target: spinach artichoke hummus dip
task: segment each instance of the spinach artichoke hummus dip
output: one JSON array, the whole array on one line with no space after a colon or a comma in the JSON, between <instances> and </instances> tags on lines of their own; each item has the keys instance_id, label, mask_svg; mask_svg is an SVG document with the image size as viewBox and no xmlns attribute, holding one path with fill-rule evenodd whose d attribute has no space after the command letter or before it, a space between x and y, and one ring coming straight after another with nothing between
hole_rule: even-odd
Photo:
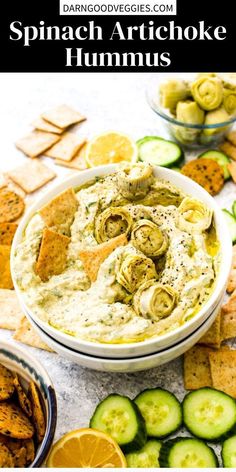
<instances>
[{"instance_id":1,"label":"spinach artichoke hummus dip","mask_svg":"<svg viewBox=\"0 0 236 472\"><path fill-rule=\"evenodd\" d=\"M152 166L141 163L120 165L116 172L94 180L79 188L69 189L54 198L31 218L25 230L22 242L17 247L13 262L13 272L26 304L35 315L55 328L75 337L93 342L110 343L138 342L177 329L198 312L208 299L215 283L220 256L220 250L215 230L212 212L204 203L187 195L167 181L154 177Z\"/></svg>"}]
</instances>

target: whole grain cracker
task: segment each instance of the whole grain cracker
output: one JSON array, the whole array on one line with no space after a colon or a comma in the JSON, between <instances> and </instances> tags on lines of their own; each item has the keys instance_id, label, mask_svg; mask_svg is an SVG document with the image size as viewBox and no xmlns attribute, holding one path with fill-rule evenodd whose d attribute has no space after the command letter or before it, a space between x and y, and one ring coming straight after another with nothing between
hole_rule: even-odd
<instances>
[{"instance_id":1,"label":"whole grain cracker","mask_svg":"<svg viewBox=\"0 0 236 472\"><path fill-rule=\"evenodd\" d=\"M8 448L4 445L0 443L0 468L13 468L15 467L15 463L12 455Z\"/></svg>"},{"instance_id":2,"label":"whole grain cracker","mask_svg":"<svg viewBox=\"0 0 236 472\"><path fill-rule=\"evenodd\" d=\"M71 234L70 233L70 227L74 219L74 216L78 206L78 201L77 201L75 193L73 189L68 189L58 195L38 211L40 215L48 227L67 235Z\"/></svg>"},{"instance_id":3,"label":"whole grain cracker","mask_svg":"<svg viewBox=\"0 0 236 472\"><path fill-rule=\"evenodd\" d=\"M42 154L49 148L57 142L60 138L60 137L52 133L45 132L36 130L37 131L33 131L26 136L20 139L15 143L17 148L20 150L26 155L32 158L34 158Z\"/></svg>"},{"instance_id":4,"label":"whole grain cracker","mask_svg":"<svg viewBox=\"0 0 236 472\"><path fill-rule=\"evenodd\" d=\"M0 328L4 329L15 330L19 325L23 315L19 304L18 299L14 290L4 289L0 289Z\"/></svg>"},{"instance_id":5,"label":"whole grain cracker","mask_svg":"<svg viewBox=\"0 0 236 472\"><path fill-rule=\"evenodd\" d=\"M203 346L196 345L193 347L184 354L184 381L185 389L189 390L193 390L198 389L204 387L212 387L212 382L210 370L210 366L208 356L212 350L210 348Z\"/></svg>"},{"instance_id":6,"label":"whole grain cracker","mask_svg":"<svg viewBox=\"0 0 236 472\"><path fill-rule=\"evenodd\" d=\"M30 417L32 414L31 404L19 380L19 378L17 374L14 375L14 380L13 380L15 388L17 393L18 399L19 404L21 408L28 417Z\"/></svg>"},{"instance_id":7,"label":"whole grain cracker","mask_svg":"<svg viewBox=\"0 0 236 472\"><path fill-rule=\"evenodd\" d=\"M49 157L66 161L71 161L80 148L85 144L85 139L81 138L77 135L73 133L64 133L60 141L53 146L47 151L45 153L46 156Z\"/></svg>"},{"instance_id":8,"label":"whole grain cracker","mask_svg":"<svg viewBox=\"0 0 236 472\"><path fill-rule=\"evenodd\" d=\"M41 117L39 117L33 121L32 124L33 127L38 130L46 132L58 134L58 135L62 134L64 130L52 124L45 120Z\"/></svg>"},{"instance_id":9,"label":"whole grain cracker","mask_svg":"<svg viewBox=\"0 0 236 472\"><path fill-rule=\"evenodd\" d=\"M225 141L224 143L219 146L220 150L224 152L229 157L234 160L236 160L236 147L229 142L230 141Z\"/></svg>"},{"instance_id":10,"label":"whole grain cracker","mask_svg":"<svg viewBox=\"0 0 236 472\"><path fill-rule=\"evenodd\" d=\"M59 159L57 159L55 160L55 164L65 167L78 170L84 170L88 168L87 162L85 158L87 145L85 143L78 151L75 155L71 161L67 161Z\"/></svg>"},{"instance_id":11,"label":"whole grain cracker","mask_svg":"<svg viewBox=\"0 0 236 472\"><path fill-rule=\"evenodd\" d=\"M31 193L40 188L47 183L56 177L56 173L52 169L48 167L44 164L38 161L30 161L8 172L8 174L13 181L23 188L26 193Z\"/></svg>"},{"instance_id":12,"label":"whole grain cracker","mask_svg":"<svg viewBox=\"0 0 236 472\"><path fill-rule=\"evenodd\" d=\"M34 432L34 428L28 417L25 415L19 407L12 403L4 402L0 402L0 433L7 436L14 438L21 439L29 439L33 437Z\"/></svg>"},{"instance_id":13,"label":"whole grain cracker","mask_svg":"<svg viewBox=\"0 0 236 472\"><path fill-rule=\"evenodd\" d=\"M45 228L43 232L42 240L41 244L38 258L35 265L35 271L38 276L45 282L54 275L58 275L62 273L66 267L68 246L70 242L70 238L49 229Z\"/></svg>"},{"instance_id":14,"label":"whole grain cracker","mask_svg":"<svg viewBox=\"0 0 236 472\"><path fill-rule=\"evenodd\" d=\"M225 340L230 339L236 337L236 311L231 311L233 312L224 313L223 311L222 315L221 328L221 332L222 340Z\"/></svg>"},{"instance_id":15,"label":"whole grain cracker","mask_svg":"<svg viewBox=\"0 0 236 472\"><path fill-rule=\"evenodd\" d=\"M15 389L14 382L14 378L10 370L5 367L4 365L0 364L0 401L6 400L10 398L13 394Z\"/></svg>"},{"instance_id":16,"label":"whole grain cracker","mask_svg":"<svg viewBox=\"0 0 236 472\"><path fill-rule=\"evenodd\" d=\"M97 275L100 267L102 263L117 247L125 245L128 243L126 236L122 234L110 240L95 247L87 248L89 249L84 249L79 251L78 255L83 264L84 269L92 283L97 279Z\"/></svg>"},{"instance_id":17,"label":"whole grain cracker","mask_svg":"<svg viewBox=\"0 0 236 472\"><path fill-rule=\"evenodd\" d=\"M209 358L213 387L226 393L236 398L236 351L232 351L218 350L220 351L210 352L209 354Z\"/></svg>"},{"instance_id":18,"label":"whole grain cracker","mask_svg":"<svg viewBox=\"0 0 236 472\"><path fill-rule=\"evenodd\" d=\"M13 336L13 339L29 346L44 350L51 352L52 352L51 348L48 347L41 339L35 331L29 322L26 317L22 317L20 323Z\"/></svg>"},{"instance_id":19,"label":"whole grain cracker","mask_svg":"<svg viewBox=\"0 0 236 472\"><path fill-rule=\"evenodd\" d=\"M209 330L207 332L198 342L201 344L216 348L219 348L221 344L221 309Z\"/></svg>"},{"instance_id":20,"label":"whole grain cracker","mask_svg":"<svg viewBox=\"0 0 236 472\"><path fill-rule=\"evenodd\" d=\"M230 173L233 181L236 183L236 162L232 162L227 165L227 166Z\"/></svg>"},{"instance_id":21,"label":"whole grain cracker","mask_svg":"<svg viewBox=\"0 0 236 472\"><path fill-rule=\"evenodd\" d=\"M200 185L207 191L212 195L216 195L223 188L224 182L224 174L222 169L217 162L210 159L200 158L202 159L195 159L187 163L182 167L181 172L188 177L195 181Z\"/></svg>"},{"instance_id":22,"label":"whole grain cracker","mask_svg":"<svg viewBox=\"0 0 236 472\"><path fill-rule=\"evenodd\" d=\"M39 393L37 387L33 381L30 381L28 392L29 397L31 402L32 414L33 421L35 426L37 439L39 443L43 440L45 434L46 428L44 413L41 405Z\"/></svg>"},{"instance_id":23,"label":"whole grain cracker","mask_svg":"<svg viewBox=\"0 0 236 472\"><path fill-rule=\"evenodd\" d=\"M236 146L236 131L229 131L231 132L227 133L226 137L229 142L230 140L230 143L235 146Z\"/></svg>"},{"instance_id":24,"label":"whole grain cracker","mask_svg":"<svg viewBox=\"0 0 236 472\"><path fill-rule=\"evenodd\" d=\"M23 201L22 197L6 187L4 187L0 189L0 223L9 222L15 221L18 218L23 214L25 207L24 201Z\"/></svg>"},{"instance_id":25,"label":"whole grain cracker","mask_svg":"<svg viewBox=\"0 0 236 472\"><path fill-rule=\"evenodd\" d=\"M10 257L11 247L7 245L0 245L0 269L1 267L0 274L0 288L3 289L12 289L14 288L11 276L10 267Z\"/></svg>"},{"instance_id":26,"label":"whole grain cracker","mask_svg":"<svg viewBox=\"0 0 236 472\"><path fill-rule=\"evenodd\" d=\"M222 307L222 311L225 313L231 313L235 311L236 311L236 288L231 295L226 303Z\"/></svg>"},{"instance_id":27,"label":"whole grain cracker","mask_svg":"<svg viewBox=\"0 0 236 472\"><path fill-rule=\"evenodd\" d=\"M3 245L7 245L11 246L14 236L15 233L18 226L16 223L10 223L6 222L4 223L0 223L0 244Z\"/></svg>"},{"instance_id":28,"label":"whole grain cracker","mask_svg":"<svg viewBox=\"0 0 236 472\"><path fill-rule=\"evenodd\" d=\"M78 112L69 106L67 105L61 105L57 107L42 114L42 118L56 126L60 128L64 129L72 125L73 124L81 122L85 120L86 118Z\"/></svg>"}]
</instances>

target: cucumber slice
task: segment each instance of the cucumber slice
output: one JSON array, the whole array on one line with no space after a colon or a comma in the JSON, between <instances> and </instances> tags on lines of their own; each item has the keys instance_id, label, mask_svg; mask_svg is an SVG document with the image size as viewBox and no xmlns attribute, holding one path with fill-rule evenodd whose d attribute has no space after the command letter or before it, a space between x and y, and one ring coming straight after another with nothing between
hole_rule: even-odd
<instances>
[{"instance_id":1,"label":"cucumber slice","mask_svg":"<svg viewBox=\"0 0 236 472\"><path fill-rule=\"evenodd\" d=\"M228 169L228 165L230 162L230 160L226 154L220 151L216 150L210 150L208 151L207 151L198 156L200 158L205 158L214 160L222 167L224 174L224 179L227 180L231 177L231 175Z\"/></svg>"},{"instance_id":2,"label":"cucumber slice","mask_svg":"<svg viewBox=\"0 0 236 472\"><path fill-rule=\"evenodd\" d=\"M147 437L146 429L144 420L136 404L134 403L127 397L116 394L112 394L103 400L97 407L90 421L90 427L107 433L121 446L124 452L131 452L140 449L146 443Z\"/></svg>"},{"instance_id":3,"label":"cucumber slice","mask_svg":"<svg viewBox=\"0 0 236 472\"><path fill-rule=\"evenodd\" d=\"M161 447L162 443L160 441L154 440L149 440L142 449L139 450L139 451L127 454L126 457L127 463L129 468L159 468L159 454Z\"/></svg>"},{"instance_id":4,"label":"cucumber slice","mask_svg":"<svg viewBox=\"0 0 236 472\"><path fill-rule=\"evenodd\" d=\"M158 166L169 167L178 165L182 160L184 156L183 152L179 145L174 142L166 140L160 137L154 136L147 136L137 141L139 159L144 162L154 165Z\"/></svg>"},{"instance_id":5,"label":"cucumber slice","mask_svg":"<svg viewBox=\"0 0 236 472\"><path fill-rule=\"evenodd\" d=\"M159 459L160 467L175 468L214 468L218 467L218 460L212 448L211 448L201 440L193 438L186 438L182 437L184 438L179 438L165 442L161 447Z\"/></svg>"},{"instance_id":6,"label":"cucumber slice","mask_svg":"<svg viewBox=\"0 0 236 472\"><path fill-rule=\"evenodd\" d=\"M232 437L224 441L223 445L222 446L222 451L221 456L222 454L223 467L226 468L236 468L236 436L232 436Z\"/></svg>"},{"instance_id":7,"label":"cucumber slice","mask_svg":"<svg viewBox=\"0 0 236 472\"><path fill-rule=\"evenodd\" d=\"M233 245L236 241L236 220L233 214L231 214L228 210L224 209L222 211L230 233Z\"/></svg>"},{"instance_id":8,"label":"cucumber slice","mask_svg":"<svg viewBox=\"0 0 236 472\"><path fill-rule=\"evenodd\" d=\"M232 207L232 211L235 218L236 218L236 199L233 203Z\"/></svg>"},{"instance_id":9,"label":"cucumber slice","mask_svg":"<svg viewBox=\"0 0 236 472\"><path fill-rule=\"evenodd\" d=\"M176 431L182 425L182 411L180 403L174 395L168 391L159 388L142 391L134 400L141 412L146 424L147 432L148 436L153 437L162 438Z\"/></svg>"},{"instance_id":10,"label":"cucumber slice","mask_svg":"<svg viewBox=\"0 0 236 472\"><path fill-rule=\"evenodd\" d=\"M236 403L234 399L221 391L210 388L202 388L186 395L183 402L183 415L184 423L187 428L193 435L206 440L213 441L227 437L231 431L235 429L236 421Z\"/></svg>"}]
</instances>

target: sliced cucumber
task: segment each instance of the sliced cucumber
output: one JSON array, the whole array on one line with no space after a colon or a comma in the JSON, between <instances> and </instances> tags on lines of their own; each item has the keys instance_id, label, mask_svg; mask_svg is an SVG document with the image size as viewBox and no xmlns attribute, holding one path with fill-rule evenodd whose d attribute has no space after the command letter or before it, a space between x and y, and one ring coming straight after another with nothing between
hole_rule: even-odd
<instances>
[{"instance_id":1,"label":"sliced cucumber","mask_svg":"<svg viewBox=\"0 0 236 472\"><path fill-rule=\"evenodd\" d=\"M235 218L236 218L236 199L233 203L232 207L232 211Z\"/></svg>"},{"instance_id":2,"label":"sliced cucumber","mask_svg":"<svg viewBox=\"0 0 236 472\"><path fill-rule=\"evenodd\" d=\"M226 468L235 468L236 470L236 436L232 436L232 437L224 441L223 445L222 446L222 455L223 467Z\"/></svg>"},{"instance_id":3,"label":"sliced cucumber","mask_svg":"<svg viewBox=\"0 0 236 472\"><path fill-rule=\"evenodd\" d=\"M178 438L165 442L161 447L159 459L160 467L166 468L215 468L219 466L218 461L216 456L212 448L211 448L201 440L193 438Z\"/></svg>"},{"instance_id":4,"label":"sliced cucumber","mask_svg":"<svg viewBox=\"0 0 236 472\"><path fill-rule=\"evenodd\" d=\"M131 452L140 449L146 443L147 437L146 429L144 420L136 404L134 403L127 397L116 394L112 394L103 400L97 407L90 421L90 427L107 433L120 445L125 452Z\"/></svg>"},{"instance_id":5,"label":"sliced cucumber","mask_svg":"<svg viewBox=\"0 0 236 472\"><path fill-rule=\"evenodd\" d=\"M236 423L236 403L234 399L221 391L210 388L202 388L186 395L183 402L183 415L184 423L188 430L194 435L200 438L212 441L226 437L235 429Z\"/></svg>"},{"instance_id":6,"label":"sliced cucumber","mask_svg":"<svg viewBox=\"0 0 236 472\"><path fill-rule=\"evenodd\" d=\"M170 167L175 166L182 161L184 155L182 150L179 145L174 142L166 140L160 137L154 136L147 136L137 141L138 151L140 160L154 165L166 167Z\"/></svg>"},{"instance_id":7,"label":"sliced cucumber","mask_svg":"<svg viewBox=\"0 0 236 472\"><path fill-rule=\"evenodd\" d=\"M224 174L224 179L227 180L231 177L231 175L228 169L228 165L230 162L230 160L226 154L220 151L216 150L209 150L199 155L199 158L204 158L211 159L217 162L223 170Z\"/></svg>"},{"instance_id":8,"label":"sliced cucumber","mask_svg":"<svg viewBox=\"0 0 236 472\"><path fill-rule=\"evenodd\" d=\"M159 454L161 447L162 443L160 441L154 440L150 440L149 439L143 448L136 452L130 453L126 455L127 463L129 468L158 468L159 466Z\"/></svg>"},{"instance_id":9,"label":"sliced cucumber","mask_svg":"<svg viewBox=\"0 0 236 472\"><path fill-rule=\"evenodd\" d=\"M233 245L236 241L236 220L233 214L228 211L229 210L223 209L222 211L230 233Z\"/></svg>"},{"instance_id":10,"label":"sliced cucumber","mask_svg":"<svg viewBox=\"0 0 236 472\"><path fill-rule=\"evenodd\" d=\"M134 400L141 412L146 424L147 432L148 436L153 437L162 438L176 431L182 425L182 411L180 403L174 395L168 391L159 388L142 391Z\"/></svg>"}]
</instances>

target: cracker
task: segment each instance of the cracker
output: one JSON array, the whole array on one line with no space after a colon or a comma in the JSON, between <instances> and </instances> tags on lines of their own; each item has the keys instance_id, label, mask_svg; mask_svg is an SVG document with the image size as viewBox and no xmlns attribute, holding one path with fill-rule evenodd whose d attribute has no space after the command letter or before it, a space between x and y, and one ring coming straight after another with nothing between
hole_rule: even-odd
<instances>
[{"instance_id":1,"label":"cracker","mask_svg":"<svg viewBox=\"0 0 236 472\"><path fill-rule=\"evenodd\" d=\"M219 146L220 150L224 152L227 156L234 160L236 160L236 147L229 142L227 141L224 142L224 143Z\"/></svg>"},{"instance_id":2,"label":"cracker","mask_svg":"<svg viewBox=\"0 0 236 472\"><path fill-rule=\"evenodd\" d=\"M55 160L55 164L69 168L75 169L78 170L84 170L88 168L87 162L85 157L86 153L87 146L85 143L77 152L71 161L67 161L59 159L57 159Z\"/></svg>"},{"instance_id":3,"label":"cracker","mask_svg":"<svg viewBox=\"0 0 236 472\"><path fill-rule=\"evenodd\" d=\"M22 317L22 313L16 294L14 290L4 289L0 289L0 328L4 329L15 330L19 325Z\"/></svg>"},{"instance_id":4,"label":"cracker","mask_svg":"<svg viewBox=\"0 0 236 472\"><path fill-rule=\"evenodd\" d=\"M26 155L32 158L34 158L42 154L49 148L55 144L60 138L60 137L52 133L44 132L35 130L37 131L33 131L26 136L20 139L15 143L17 148L23 152Z\"/></svg>"},{"instance_id":5,"label":"cracker","mask_svg":"<svg viewBox=\"0 0 236 472\"><path fill-rule=\"evenodd\" d=\"M229 298L227 302L227 303L222 306L222 311L225 313L231 313L235 311L236 311L236 291L235 289Z\"/></svg>"},{"instance_id":6,"label":"cracker","mask_svg":"<svg viewBox=\"0 0 236 472\"><path fill-rule=\"evenodd\" d=\"M227 286L226 290L228 291L226 292L230 294L235 290L236 286L236 269L234 268L232 268L228 279Z\"/></svg>"},{"instance_id":7,"label":"cracker","mask_svg":"<svg viewBox=\"0 0 236 472\"><path fill-rule=\"evenodd\" d=\"M33 121L32 124L33 127L38 130L51 133L59 134L59 135L63 133L64 130L52 124L45 120L41 117L39 117Z\"/></svg>"},{"instance_id":8,"label":"cracker","mask_svg":"<svg viewBox=\"0 0 236 472\"><path fill-rule=\"evenodd\" d=\"M209 358L213 387L226 393L236 398L236 351L218 350L220 351L210 352L209 354Z\"/></svg>"},{"instance_id":9,"label":"cracker","mask_svg":"<svg viewBox=\"0 0 236 472\"><path fill-rule=\"evenodd\" d=\"M205 345L216 348L219 348L221 343L221 311L220 311L209 330L207 332L198 342Z\"/></svg>"},{"instance_id":10,"label":"cracker","mask_svg":"<svg viewBox=\"0 0 236 472\"><path fill-rule=\"evenodd\" d=\"M24 414L20 408L12 403L0 402L0 433L13 438L22 439L29 439L33 437L34 431L34 427L27 416Z\"/></svg>"},{"instance_id":11,"label":"cracker","mask_svg":"<svg viewBox=\"0 0 236 472\"><path fill-rule=\"evenodd\" d=\"M10 370L5 367L4 365L0 364L0 401L9 399L13 394L15 389L14 382L14 378Z\"/></svg>"},{"instance_id":12,"label":"cracker","mask_svg":"<svg viewBox=\"0 0 236 472\"><path fill-rule=\"evenodd\" d=\"M17 393L18 399L19 404L21 408L24 412L29 417L32 415L31 404L25 392L22 387L17 374L15 374L13 382Z\"/></svg>"},{"instance_id":13,"label":"cracker","mask_svg":"<svg viewBox=\"0 0 236 472\"><path fill-rule=\"evenodd\" d=\"M4 445L0 443L0 468L13 468L15 467L15 463L12 455L8 448Z\"/></svg>"},{"instance_id":14,"label":"cracker","mask_svg":"<svg viewBox=\"0 0 236 472\"><path fill-rule=\"evenodd\" d=\"M210 366L208 356L209 352L211 352L211 349L203 346L196 345L184 354L184 381L185 389L189 390L193 390L204 387L208 387L212 386L212 382L210 370Z\"/></svg>"},{"instance_id":15,"label":"cracker","mask_svg":"<svg viewBox=\"0 0 236 472\"><path fill-rule=\"evenodd\" d=\"M232 162L227 165L227 166L230 173L233 181L236 183L236 162Z\"/></svg>"},{"instance_id":16,"label":"cracker","mask_svg":"<svg viewBox=\"0 0 236 472\"><path fill-rule=\"evenodd\" d=\"M35 457L35 448L33 439L14 439L4 435L0 434L0 444L2 444L6 446L12 454L15 461L16 458L18 464L23 462L23 457L25 461L25 465L21 467L23 467L26 465L30 465L33 461ZM21 449L25 449L25 454L22 453ZM20 467L19 464L18 467Z\"/></svg>"},{"instance_id":17,"label":"cracker","mask_svg":"<svg viewBox=\"0 0 236 472\"><path fill-rule=\"evenodd\" d=\"M10 223L4 222L6 223L0 223L0 245L9 245L11 246L14 236L15 233L18 225L14 223Z\"/></svg>"},{"instance_id":18,"label":"cracker","mask_svg":"<svg viewBox=\"0 0 236 472\"><path fill-rule=\"evenodd\" d=\"M12 180L8 175L9 174L5 173L4 176L6 183L7 188L12 191L16 193L18 195L24 199L26 195L26 194L23 189L14 182Z\"/></svg>"},{"instance_id":19,"label":"cracker","mask_svg":"<svg viewBox=\"0 0 236 472\"><path fill-rule=\"evenodd\" d=\"M44 413L42 407L37 387L33 381L31 381L29 385L28 394L31 401L32 413L33 421L35 426L37 439L39 443L43 440L45 434L46 428Z\"/></svg>"},{"instance_id":20,"label":"cracker","mask_svg":"<svg viewBox=\"0 0 236 472\"><path fill-rule=\"evenodd\" d=\"M84 269L92 283L97 279L97 275L100 267L103 262L117 247L125 245L128 243L126 236L123 233L107 242L101 244L95 247L93 247L79 251L78 255L83 264Z\"/></svg>"},{"instance_id":21,"label":"cracker","mask_svg":"<svg viewBox=\"0 0 236 472\"><path fill-rule=\"evenodd\" d=\"M225 340L230 339L236 337L236 311L231 311L233 312L226 313L222 313L221 330L222 341L223 340Z\"/></svg>"},{"instance_id":22,"label":"cracker","mask_svg":"<svg viewBox=\"0 0 236 472\"><path fill-rule=\"evenodd\" d=\"M77 201L75 193L73 189L68 189L58 195L42 208L39 213L42 218L47 226L60 232L69 235L70 233L70 227L74 219L74 216L78 206L78 201Z\"/></svg>"},{"instance_id":23,"label":"cracker","mask_svg":"<svg viewBox=\"0 0 236 472\"><path fill-rule=\"evenodd\" d=\"M56 177L56 173L53 170L42 163L37 161L30 161L8 172L8 174L13 181L23 188L26 193L31 193L40 188L47 183Z\"/></svg>"},{"instance_id":24,"label":"cracker","mask_svg":"<svg viewBox=\"0 0 236 472\"><path fill-rule=\"evenodd\" d=\"M25 207L24 201L23 201L22 197L6 187L4 187L0 189L0 223L9 222L15 221L15 220L21 216L24 211Z\"/></svg>"},{"instance_id":25,"label":"cracker","mask_svg":"<svg viewBox=\"0 0 236 472\"><path fill-rule=\"evenodd\" d=\"M32 463L35 457L35 448L33 439L30 439L22 441L22 443L26 449L26 464L28 465Z\"/></svg>"},{"instance_id":26,"label":"cracker","mask_svg":"<svg viewBox=\"0 0 236 472\"><path fill-rule=\"evenodd\" d=\"M58 275L62 273L66 267L68 246L70 242L70 238L64 235L58 233L47 228L44 228L43 235L38 258L35 267L35 271L42 281L46 282L48 279L54 275Z\"/></svg>"},{"instance_id":27,"label":"cracker","mask_svg":"<svg viewBox=\"0 0 236 472\"><path fill-rule=\"evenodd\" d=\"M13 339L22 343L30 346L33 347L51 352L52 352L51 348L48 347L41 339L35 331L27 319L28 318L22 317L20 323L13 336Z\"/></svg>"},{"instance_id":28,"label":"cracker","mask_svg":"<svg viewBox=\"0 0 236 472\"><path fill-rule=\"evenodd\" d=\"M195 181L200 185L208 192L212 195L215 195L220 192L224 185L224 174L222 169L217 162L210 159L200 158L202 159L195 159L187 163L182 167L181 172L188 177Z\"/></svg>"},{"instance_id":29,"label":"cracker","mask_svg":"<svg viewBox=\"0 0 236 472\"><path fill-rule=\"evenodd\" d=\"M236 146L236 131L229 131L231 132L227 133L226 137L229 142L230 140L230 143L235 146Z\"/></svg>"},{"instance_id":30,"label":"cracker","mask_svg":"<svg viewBox=\"0 0 236 472\"><path fill-rule=\"evenodd\" d=\"M85 120L86 118L78 112L72 108L66 105L61 105L57 107L42 114L42 118L56 126L60 128L64 129L72 125L73 124L81 122Z\"/></svg>"},{"instance_id":31,"label":"cracker","mask_svg":"<svg viewBox=\"0 0 236 472\"><path fill-rule=\"evenodd\" d=\"M46 156L49 157L66 161L71 161L80 148L85 144L85 139L81 138L77 135L73 133L64 133L60 141L53 146L47 151L45 153Z\"/></svg>"},{"instance_id":32,"label":"cracker","mask_svg":"<svg viewBox=\"0 0 236 472\"><path fill-rule=\"evenodd\" d=\"M21 447L18 451L17 450L13 456L14 464L15 469L16 468L23 468L26 466L27 462L27 452L25 447Z\"/></svg>"},{"instance_id":33,"label":"cracker","mask_svg":"<svg viewBox=\"0 0 236 472\"><path fill-rule=\"evenodd\" d=\"M14 288L11 276L10 267L10 257L11 247L7 245L0 245L0 288L3 289L12 289Z\"/></svg>"}]
</instances>

